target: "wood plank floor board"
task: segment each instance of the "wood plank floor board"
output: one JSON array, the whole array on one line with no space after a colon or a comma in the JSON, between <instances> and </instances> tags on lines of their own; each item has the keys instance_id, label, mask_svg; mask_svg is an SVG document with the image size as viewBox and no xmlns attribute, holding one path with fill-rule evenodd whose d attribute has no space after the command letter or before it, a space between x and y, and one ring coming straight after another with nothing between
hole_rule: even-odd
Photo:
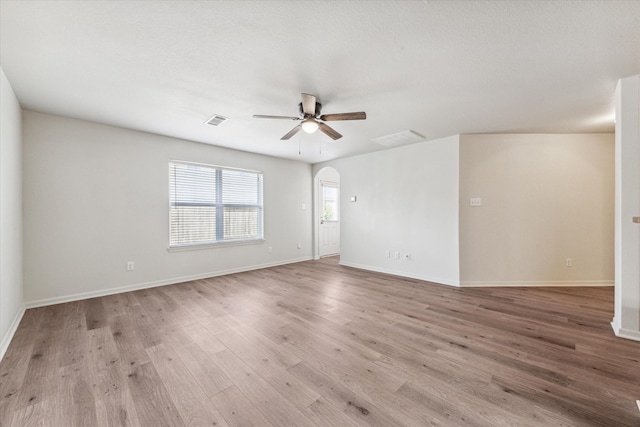
<instances>
[{"instance_id":1,"label":"wood plank floor board","mask_svg":"<svg viewBox=\"0 0 640 427\"><path fill-rule=\"evenodd\" d=\"M126 377L125 372L128 367L123 367L124 362L120 357L110 326L87 330L88 363L89 367L92 371L95 379L94 392L97 400L101 399L113 393L119 393L126 388Z\"/></svg>"},{"instance_id":2,"label":"wood plank floor board","mask_svg":"<svg viewBox=\"0 0 640 427\"><path fill-rule=\"evenodd\" d=\"M192 287L184 286L169 286L163 291L169 296L174 299L183 309L187 314L189 316L182 320L182 324L186 324L198 322L206 322L215 317L208 309L212 306L208 305L206 309L197 303L200 301L205 301L207 300L197 293ZM223 315L227 313L220 313Z\"/></svg>"},{"instance_id":3,"label":"wood plank floor board","mask_svg":"<svg viewBox=\"0 0 640 427\"><path fill-rule=\"evenodd\" d=\"M54 397L38 401L34 404L25 406L15 411L9 425L13 426L28 427L57 426L60 419L59 410ZM71 425L71 419L68 423L63 425Z\"/></svg>"},{"instance_id":4,"label":"wood plank floor board","mask_svg":"<svg viewBox=\"0 0 640 427\"><path fill-rule=\"evenodd\" d=\"M446 414L447 423L455 420L462 424L467 423L478 422L483 425L536 425L528 422L526 415L533 415L532 407L528 402L515 399L501 389L488 390L489 383L484 379L490 374L482 373L482 379L474 379L449 370L443 370L440 364L435 367L429 358L417 362L414 355L414 361L409 357L384 357L376 363L395 370L399 376L406 380L397 393L413 400L418 401L431 408L437 413Z\"/></svg>"},{"instance_id":5,"label":"wood plank floor board","mask_svg":"<svg viewBox=\"0 0 640 427\"><path fill-rule=\"evenodd\" d=\"M303 410L321 397L316 393L284 369L271 361L266 355L262 353L247 340L234 331L227 331L217 336L224 345L271 386L299 409Z\"/></svg>"},{"instance_id":6,"label":"wood plank floor board","mask_svg":"<svg viewBox=\"0 0 640 427\"><path fill-rule=\"evenodd\" d=\"M510 349L519 349L525 353L529 359L537 357L546 361L551 355L557 360L559 355L565 360L568 366L588 365L591 371L601 371L610 378L615 377L618 363L609 358L604 359L597 355L589 356L582 354L574 348L562 348L568 346L559 346L551 342L542 342L534 337L523 338L522 334L512 333L493 327L485 328L468 320L465 324L458 324L430 316L428 320L428 326L416 327L404 322L399 322L394 326L424 335L437 331L447 337L453 334L463 338L462 342L473 345L469 343L482 343L487 337L492 340L486 345L499 351L503 354L508 353ZM629 371L637 373L640 364L635 360L624 362L625 370L624 377L628 378ZM463 335L464 331L468 331L471 324L481 333L482 340Z\"/></svg>"},{"instance_id":7,"label":"wood plank floor board","mask_svg":"<svg viewBox=\"0 0 640 427\"><path fill-rule=\"evenodd\" d=\"M176 353L169 347L162 344L146 349L157 372L167 389L171 398L181 417L186 427L207 426L219 426L224 427L228 425L222 416L208 398Z\"/></svg>"},{"instance_id":8,"label":"wood plank floor board","mask_svg":"<svg viewBox=\"0 0 640 427\"><path fill-rule=\"evenodd\" d=\"M518 422L518 425L563 425L557 420L562 420L569 425L575 425L564 416L557 416L553 413L539 408L532 404L531 399L519 395L511 388L499 386L495 383L492 372L496 372L482 363L475 363L475 366L481 366L491 378L489 385L484 382L474 382L448 371L444 371L439 367L435 371L430 360L421 365L409 357L403 357L396 355L392 357L383 357L376 363L383 364L388 364L400 374L404 373L409 382L419 382L413 385L422 389L425 395L430 396L430 403L440 400L441 403L446 401L465 403L460 407L469 409L479 405L478 414L487 407L493 408L493 412L498 412L497 408L513 413L514 421L519 416L527 416L524 420ZM529 376L513 370L505 374L505 368L499 367L496 371L509 376L510 380L518 383L520 378L531 381ZM467 400L471 395L479 400L474 403ZM541 381L538 386L543 390L549 390ZM404 393L408 386L403 386L399 392ZM421 375L425 371L429 372L428 376ZM493 425L495 421L491 423L487 422L483 425ZM421 378L428 378L427 382ZM466 411L460 410L461 414ZM580 423L576 425L584 425Z\"/></svg>"},{"instance_id":9,"label":"wood plank floor board","mask_svg":"<svg viewBox=\"0 0 640 427\"><path fill-rule=\"evenodd\" d=\"M233 317L239 322L245 325L266 324L276 328L286 325L289 322L280 314L272 314L258 308L252 308L250 309L244 310L233 313Z\"/></svg>"},{"instance_id":10,"label":"wood plank floor board","mask_svg":"<svg viewBox=\"0 0 640 427\"><path fill-rule=\"evenodd\" d=\"M138 331L136 323L128 314L124 316L120 316L110 319L109 326L112 334L113 340L116 346L119 358L119 362L123 370L123 374L128 374L130 370L137 366L150 362L140 335L145 331Z\"/></svg>"},{"instance_id":11,"label":"wood plank floor board","mask_svg":"<svg viewBox=\"0 0 640 427\"><path fill-rule=\"evenodd\" d=\"M607 366L606 362L592 357L584 357L572 352L574 357L568 360L560 358L550 361L548 357L541 357L534 353L532 348L528 348L529 352L519 351L512 351L508 346L469 337L464 337L464 347L457 349L453 348L466 359L480 358L477 364L503 370L506 367L523 370L538 377L554 382L560 381L566 388L578 388L607 381L614 387L610 391L599 387L594 389L590 392L599 399L610 400L611 404L616 405L626 394L638 389L629 380L633 378L640 380L640 375L630 375L629 370L623 374L619 372L619 367L615 365ZM563 377L557 376L556 371L558 366L562 367ZM553 355L557 356L561 353L556 350ZM433 331L433 324L428 331ZM571 353L567 349L566 353Z\"/></svg>"},{"instance_id":12,"label":"wood plank floor board","mask_svg":"<svg viewBox=\"0 0 640 427\"><path fill-rule=\"evenodd\" d=\"M225 296L217 292L217 281L210 279L210 281L200 280L193 281L188 283L188 286L193 289L199 298L192 300L211 315L213 317L219 317L229 314L226 310L226 303Z\"/></svg>"},{"instance_id":13,"label":"wood plank floor board","mask_svg":"<svg viewBox=\"0 0 640 427\"><path fill-rule=\"evenodd\" d=\"M451 425L470 426L481 426L485 425L502 426L510 426L516 424L520 426L532 426L528 422L517 414L497 410L494 406L488 409L486 405L480 405L476 402L470 402L468 396L455 393L440 398L434 397L433 388L426 389L415 385L407 381L397 392L397 394L405 397L419 405L427 405L435 412L442 415L446 423Z\"/></svg>"},{"instance_id":14,"label":"wood plank floor board","mask_svg":"<svg viewBox=\"0 0 640 427\"><path fill-rule=\"evenodd\" d=\"M394 372L400 378L406 378L402 375L398 375L397 367L390 367L389 360L396 361L401 364L414 367L416 371L423 375L428 372L428 379L446 379L450 381L463 382L480 385L489 383L492 375L484 369L467 369L467 360L461 361L459 357L446 357L437 347L425 346L422 351L416 350L415 346L406 344L408 339L401 343L392 341L389 337L385 339L384 335L370 336L358 331L353 334L354 339L360 339L380 352L382 356L375 361L376 365L386 366L389 371Z\"/></svg>"},{"instance_id":15,"label":"wood plank floor board","mask_svg":"<svg viewBox=\"0 0 640 427\"><path fill-rule=\"evenodd\" d=\"M19 346L10 345L0 365L0 426L9 425L13 416L13 412L17 405L18 397L23 385L30 359L24 356L32 354L33 342Z\"/></svg>"},{"instance_id":16,"label":"wood plank floor board","mask_svg":"<svg viewBox=\"0 0 640 427\"><path fill-rule=\"evenodd\" d=\"M190 337L192 341L200 347L203 351L209 355L225 350L226 348L211 331L199 323L194 323L185 327L184 326L185 331Z\"/></svg>"},{"instance_id":17,"label":"wood plank floor board","mask_svg":"<svg viewBox=\"0 0 640 427\"><path fill-rule=\"evenodd\" d=\"M286 344L287 348L296 347L295 351L301 351L301 354L305 360L311 360L314 358L324 358L325 361L330 362L331 369L335 368L347 374L348 377L365 381L374 386L392 392L396 391L406 381L396 373L385 366L376 363L381 357L380 353L377 353L378 357L374 360L358 357L356 352L351 352L350 348L343 345L343 343L335 342L332 349L322 352L318 351L318 348L306 345L300 347L298 342L293 341Z\"/></svg>"},{"instance_id":18,"label":"wood plank floor board","mask_svg":"<svg viewBox=\"0 0 640 427\"><path fill-rule=\"evenodd\" d=\"M142 425L138 418L133 400L128 387L108 395L96 401L96 427L134 427Z\"/></svg>"},{"instance_id":19,"label":"wood plank floor board","mask_svg":"<svg viewBox=\"0 0 640 427\"><path fill-rule=\"evenodd\" d=\"M358 423L354 420L350 419L345 413L341 411L333 405L327 402L322 397L304 409L304 413L319 426L336 427L355 427L365 425L367 424Z\"/></svg>"},{"instance_id":20,"label":"wood plank floor board","mask_svg":"<svg viewBox=\"0 0 640 427\"><path fill-rule=\"evenodd\" d=\"M610 364L620 364L626 368L631 367L635 369L640 365L640 355L634 344L636 342L629 340L623 340L628 342L621 343L608 341L597 342L578 342L576 345L576 350L582 354L588 354L600 357L606 357L607 354L616 354L616 358L608 358Z\"/></svg>"},{"instance_id":21,"label":"wood plank floor board","mask_svg":"<svg viewBox=\"0 0 640 427\"><path fill-rule=\"evenodd\" d=\"M264 416L270 422L277 426L311 426L315 425L312 421L301 412L289 401L270 385L229 350L225 350L212 356L213 360L220 369L224 371L234 384L242 393Z\"/></svg>"},{"instance_id":22,"label":"wood plank floor board","mask_svg":"<svg viewBox=\"0 0 640 427\"><path fill-rule=\"evenodd\" d=\"M325 374L322 370L310 365L306 361L289 368L290 372L318 393L328 402L333 405L359 425L380 426L388 426L403 425L400 421L379 408L374 404L358 394L347 386Z\"/></svg>"},{"instance_id":23,"label":"wood plank floor board","mask_svg":"<svg viewBox=\"0 0 640 427\"><path fill-rule=\"evenodd\" d=\"M255 406L240 392L236 386L232 386L217 393L211 397L211 400L221 413L230 427L267 427L275 425L269 422Z\"/></svg>"},{"instance_id":24,"label":"wood plank floor board","mask_svg":"<svg viewBox=\"0 0 640 427\"><path fill-rule=\"evenodd\" d=\"M26 345L33 345L33 338L35 334L39 333L42 319L44 318L45 312L45 307L26 310L20 323L20 327L16 331L10 345L18 347Z\"/></svg>"},{"instance_id":25,"label":"wood plank floor board","mask_svg":"<svg viewBox=\"0 0 640 427\"><path fill-rule=\"evenodd\" d=\"M31 354L24 355L29 361L22 385L17 394L17 400L15 408L20 408L38 403L38 402L47 400L54 395L57 387L59 363L64 348L62 338L64 334L63 330L54 331L44 330L36 334L34 344L31 350Z\"/></svg>"},{"instance_id":26,"label":"wood plank floor board","mask_svg":"<svg viewBox=\"0 0 640 427\"><path fill-rule=\"evenodd\" d=\"M210 335L214 335L228 330L235 326L239 326L241 322L237 322L232 316L228 315L202 320L193 323L195 323L200 325L205 328ZM186 332L187 327L185 327Z\"/></svg>"},{"instance_id":27,"label":"wood plank floor board","mask_svg":"<svg viewBox=\"0 0 640 427\"><path fill-rule=\"evenodd\" d=\"M632 426L638 424L638 415L618 410L613 410L607 413L601 413L595 406L599 403L595 400L586 399L581 393L569 391L560 387L544 384L545 393L539 393L540 384L533 379L529 378L524 381L505 380L501 377L495 376L494 383L508 392L517 394L540 406L553 408L568 416L579 425L610 426Z\"/></svg>"},{"instance_id":28,"label":"wood plank floor board","mask_svg":"<svg viewBox=\"0 0 640 427\"><path fill-rule=\"evenodd\" d=\"M96 399L93 384L95 380L92 376L88 365L82 361L75 364L61 367L59 371L60 380L56 389L56 405L64 420L69 420L71 426L88 426L97 424L96 406L95 405Z\"/></svg>"},{"instance_id":29,"label":"wood plank floor board","mask_svg":"<svg viewBox=\"0 0 640 427\"><path fill-rule=\"evenodd\" d=\"M107 310L105 310L104 302L104 298L90 298L92 299L85 300L84 303L85 320L88 330L99 328L105 326L107 322Z\"/></svg>"},{"instance_id":30,"label":"wood plank floor board","mask_svg":"<svg viewBox=\"0 0 640 427\"><path fill-rule=\"evenodd\" d=\"M194 343L187 346L175 347L174 350L178 355L205 394L209 397L233 385L233 383L229 378L213 361L201 348Z\"/></svg>"},{"instance_id":31,"label":"wood plank floor board","mask_svg":"<svg viewBox=\"0 0 640 427\"><path fill-rule=\"evenodd\" d=\"M149 313L141 301L141 305L137 306L130 306L126 308L127 316L134 324L134 331L144 348L152 347L161 343L162 341L162 336L159 329L164 326L164 319L159 317L158 322L160 323L155 323L153 317ZM142 299L138 297L139 300Z\"/></svg>"},{"instance_id":32,"label":"wood plank floor board","mask_svg":"<svg viewBox=\"0 0 640 427\"><path fill-rule=\"evenodd\" d=\"M286 369L302 361L299 357L283 348L280 345L263 335L253 327L248 327L243 325L234 327L233 330L240 334L241 336L250 341L252 345L256 348L258 352L265 355L271 362L282 368Z\"/></svg>"},{"instance_id":33,"label":"wood plank floor board","mask_svg":"<svg viewBox=\"0 0 640 427\"><path fill-rule=\"evenodd\" d=\"M136 298L140 303L140 307L128 307L126 312L135 314L135 317L140 324L140 329L145 331L145 347L150 347L159 344L161 340L157 336L157 329L161 329L168 325L176 324L181 325L186 324L191 322L190 316L187 310L179 305L175 302L169 303L166 294L162 291L162 287L153 289L153 293L147 290L136 291ZM148 325L148 328L143 325Z\"/></svg>"},{"instance_id":34,"label":"wood plank floor board","mask_svg":"<svg viewBox=\"0 0 640 427\"><path fill-rule=\"evenodd\" d=\"M160 330L163 337L163 343L173 348L177 348L189 345L194 342L190 336L182 325L178 324L169 323L164 325Z\"/></svg>"},{"instance_id":35,"label":"wood plank floor board","mask_svg":"<svg viewBox=\"0 0 640 427\"><path fill-rule=\"evenodd\" d=\"M359 359L374 361L380 357L380 353L373 349L354 340L340 332L340 329L345 329L344 326L323 319L318 323L320 328L314 328L322 331L322 335L314 333L313 340L326 340L341 350L345 349L347 354L354 355ZM314 329L310 323L293 314L286 316L292 320L286 325L280 328L280 331L287 333L288 331L290 337L297 333L299 337L303 337Z\"/></svg>"},{"instance_id":36,"label":"wood plank floor board","mask_svg":"<svg viewBox=\"0 0 640 427\"><path fill-rule=\"evenodd\" d=\"M457 288L341 266L334 257L27 310L0 365L0 427L37 426L182 426L186 425L271 426L568 426L640 426L640 413L635 402L640 398L640 343L614 337L610 324L613 313L613 289L609 287L534 288Z\"/></svg>"},{"instance_id":37,"label":"wood plank floor board","mask_svg":"<svg viewBox=\"0 0 640 427\"><path fill-rule=\"evenodd\" d=\"M131 294L126 293L122 294L117 294L101 297L104 309L104 314L107 320L107 324L111 318L119 316L126 315L125 307L132 302L127 297ZM137 300L136 300L131 296L132 300L133 298L136 303L131 305L137 304Z\"/></svg>"},{"instance_id":38,"label":"wood plank floor board","mask_svg":"<svg viewBox=\"0 0 640 427\"><path fill-rule=\"evenodd\" d=\"M374 406L378 410L390 415L401 425L411 425L412 421L423 425L445 425L439 415L431 412L428 407L417 407L401 396L393 394L406 380L402 378L389 378L386 374L383 378L379 373L384 372L384 366L377 366L373 364L365 364L366 375L359 371L355 372L353 364L343 361L339 361L340 351L334 352L337 354L320 354L315 349L301 345L294 340L290 340L283 345L300 354L302 358L312 364L314 370L319 372L311 375L325 375L333 384L332 389L338 385L350 390L370 402L376 402ZM374 410L371 405L366 406L356 405L356 409L359 409L366 416ZM341 403L350 406L354 405L353 400Z\"/></svg>"},{"instance_id":39,"label":"wood plank floor board","mask_svg":"<svg viewBox=\"0 0 640 427\"><path fill-rule=\"evenodd\" d=\"M76 322L74 328L65 328L62 333L61 339L65 344L63 347L60 357L60 366L74 365L82 361L88 355L87 328L84 316L81 315L76 317Z\"/></svg>"},{"instance_id":40,"label":"wood plank floor board","mask_svg":"<svg viewBox=\"0 0 640 427\"><path fill-rule=\"evenodd\" d=\"M128 384L134 403L138 417L142 425L147 426L170 427L184 427L185 423L174 404L171 397L170 392L165 386L152 363L150 362L133 367L128 375Z\"/></svg>"},{"instance_id":41,"label":"wood plank floor board","mask_svg":"<svg viewBox=\"0 0 640 427\"><path fill-rule=\"evenodd\" d=\"M637 390L627 372L624 381L618 381L618 374L604 373L594 373L593 369L586 370L582 369L576 369L572 363L562 364L564 375L560 376L552 370L558 366L557 362L551 363L545 358L540 358L527 354L511 354L507 351L495 351L494 344L483 345L481 341L466 339L464 347L458 349L454 347L450 350L459 353L467 353L464 358L476 361L477 366L484 366L493 372L498 371L504 371L511 367L511 376L517 376L519 371L526 371L528 375L532 375L537 378L543 379L552 383L559 383L567 390L575 389L580 390L593 384L597 384L606 379L615 387L611 391L598 387L589 392L600 400L608 400L611 405L616 406L624 395L624 393L617 393L616 390L623 390L629 393L633 389ZM440 350L440 355L444 355L447 350Z\"/></svg>"}]
</instances>

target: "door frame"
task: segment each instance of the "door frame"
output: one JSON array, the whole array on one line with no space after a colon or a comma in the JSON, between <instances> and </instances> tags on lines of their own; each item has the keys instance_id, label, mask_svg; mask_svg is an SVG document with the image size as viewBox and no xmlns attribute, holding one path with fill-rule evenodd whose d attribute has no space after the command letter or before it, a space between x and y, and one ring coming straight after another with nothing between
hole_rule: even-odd
<instances>
[{"instance_id":1,"label":"door frame","mask_svg":"<svg viewBox=\"0 0 640 427\"><path fill-rule=\"evenodd\" d=\"M312 216L313 224L313 259L316 260L320 259L320 222L321 218L319 213L322 202L321 185L320 186L321 181L329 182L337 184L338 188L340 189L341 185L339 172L335 168L327 166L322 168L315 174L313 182L313 212ZM341 227L342 211L342 192L340 191L339 210L338 217L340 222L339 227Z\"/></svg>"},{"instance_id":2,"label":"door frame","mask_svg":"<svg viewBox=\"0 0 640 427\"><path fill-rule=\"evenodd\" d=\"M326 180L320 179L319 182L318 203L317 207L318 211L317 213L319 218L318 223L319 230L318 249L318 253L319 257L340 255L340 209L341 205L340 194L340 183L333 180ZM338 251L323 255L321 250L322 242L322 225L326 222L333 222L337 223L338 237ZM323 219L323 215L324 201L324 188L326 187L337 189L338 196L337 203L338 212L337 213L337 221L326 221Z\"/></svg>"}]
</instances>

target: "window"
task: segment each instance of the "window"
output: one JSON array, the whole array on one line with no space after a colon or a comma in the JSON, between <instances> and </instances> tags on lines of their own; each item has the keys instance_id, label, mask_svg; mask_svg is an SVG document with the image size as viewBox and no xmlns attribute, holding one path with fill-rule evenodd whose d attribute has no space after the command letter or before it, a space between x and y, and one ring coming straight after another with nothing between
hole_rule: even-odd
<instances>
[{"instance_id":1,"label":"window","mask_svg":"<svg viewBox=\"0 0 640 427\"><path fill-rule=\"evenodd\" d=\"M322 183L322 200L323 210L322 219L325 221L338 221L338 217L339 209L338 205L339 201L339 190L337 184L329 183Z\"/></svg>"},{"instance_id":2,"label":"window","mask_svg":"<svg viewBox=\"0 0 640 427\"><path fill-rule=\"evenodd\" d=\"M169 166L170 187L169 191L170 207L170 247L185 247L197 245L207 245L225 242L236 242L263 239L262 219L263 215L262 186L262 172L225 168L202 164L170 161Z\"/></svg>"}]
</instances>

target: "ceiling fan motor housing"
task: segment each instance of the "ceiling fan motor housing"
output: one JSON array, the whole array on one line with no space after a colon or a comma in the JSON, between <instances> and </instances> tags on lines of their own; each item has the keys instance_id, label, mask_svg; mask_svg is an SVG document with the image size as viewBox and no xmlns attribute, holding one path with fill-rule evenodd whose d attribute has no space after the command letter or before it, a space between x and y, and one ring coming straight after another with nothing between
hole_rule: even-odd
<instances>
[{"instance_id":1,"label":"ceiling fan motor housing","mask_svg":"<svg viewBox=\"0 0 640 427\"><path fill-rule=\"evenodd\" d=\"M322 106L319 102L315 102L315 115L305 114L303 108L303 104L299 102L299 111L300 113L304 118L311 117L317 118L320 115Z\"/></svg>"}]
</instances>

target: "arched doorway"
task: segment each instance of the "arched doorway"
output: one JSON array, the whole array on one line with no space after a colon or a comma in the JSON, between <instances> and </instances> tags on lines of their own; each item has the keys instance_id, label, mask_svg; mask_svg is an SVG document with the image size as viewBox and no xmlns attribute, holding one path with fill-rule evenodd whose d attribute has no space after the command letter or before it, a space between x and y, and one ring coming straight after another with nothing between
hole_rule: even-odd
<instances>
[{"instance_id":1,"label":"arched doorway","mask_svg":"<svg viewBox=\"0 0 640 427\"><path fill-rule=\"evenodd\" d=\"M314 251L314 258L318 259L321 257L339 255L340 251L340 176L337 170L331 167L325 167L318 171L314 179L314 240L315 244Z\"/></svg>"}]
</instances>

